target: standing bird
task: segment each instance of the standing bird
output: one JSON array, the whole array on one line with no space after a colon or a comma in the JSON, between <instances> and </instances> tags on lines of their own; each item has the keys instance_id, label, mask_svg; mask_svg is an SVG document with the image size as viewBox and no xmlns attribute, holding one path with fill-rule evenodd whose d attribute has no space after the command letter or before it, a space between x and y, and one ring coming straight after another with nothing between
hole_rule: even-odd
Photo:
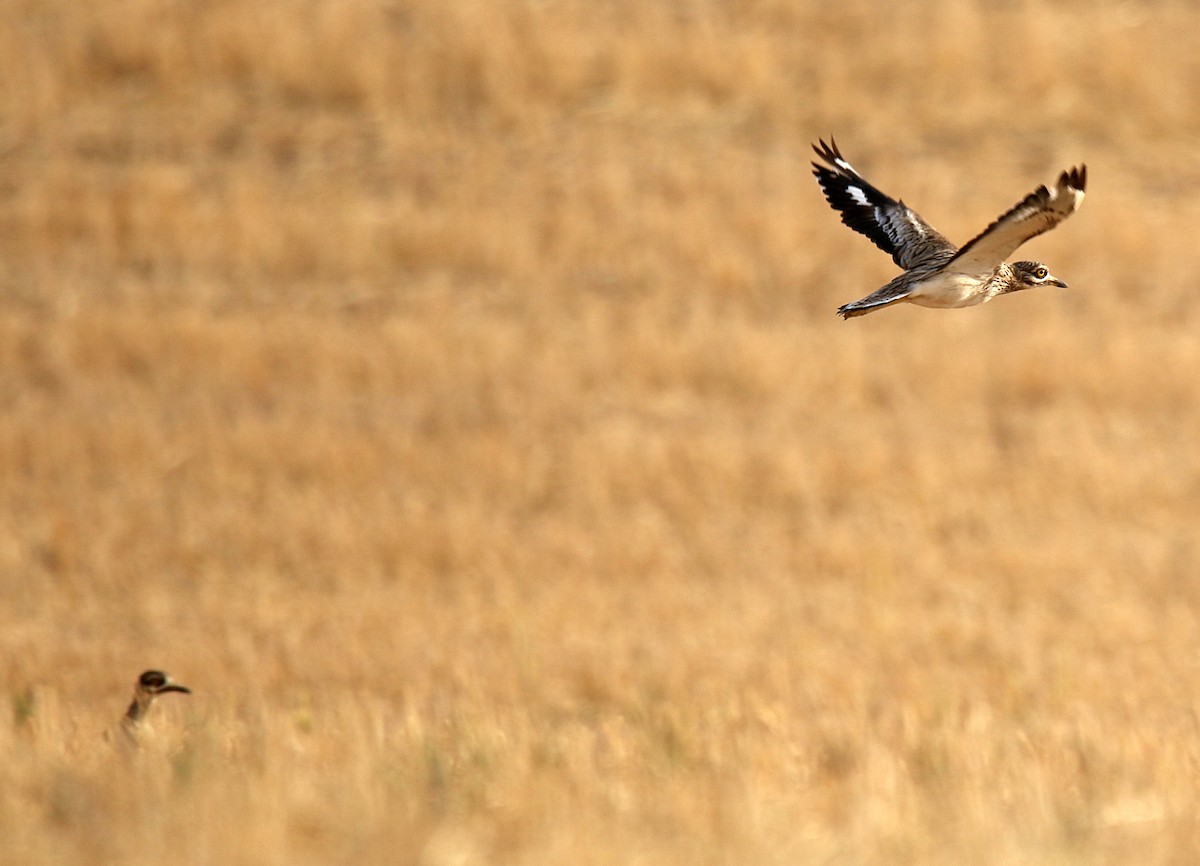
<instances>
[{"instance_id":1,"label":"standing bird","mask_svg":"<svg viewBox=\"0 0 1200 866\"><path fill-rule=\"evenodd\" d=\"M122 726L127 735L134 739L136 730L149 711L154 700L159 696L168 692L191 693L189 688L171 681L167 674L158 670L148 670L141 674L136 683L133 698L122 720Z\"/></svg>"},{"instance_id":2,"label":"standing bird","mask_svg":"<svg viewBox=\"0 0 1200 866\"><path fill-rule=\"evenodd\" d=\"M902 302L937 308L954 308L977 305L1002 294L1045 285L1067 288L1065 283L1055 278L1044 264L1031 261L1005 262L1022 243L1055 227L1074 212L1084 199L1087 176L1086 165L1061 172L1053 191L1042 185L959 249L901 201L893 199L866 181L841 155L833 138L828 146L822 139L813 149L825 164L813 162L814 174L830 205L842 214L842 222L869 239L889 255L905 271L883 287L861 299L841 306L836 312L846 319Z\"/></svg>"}]
</instances>

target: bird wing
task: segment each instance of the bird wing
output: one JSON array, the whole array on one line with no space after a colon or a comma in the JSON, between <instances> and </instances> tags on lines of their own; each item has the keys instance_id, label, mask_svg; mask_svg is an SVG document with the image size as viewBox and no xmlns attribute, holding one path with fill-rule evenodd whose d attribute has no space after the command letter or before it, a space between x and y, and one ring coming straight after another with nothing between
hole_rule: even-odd
<instances>
[{"instance_id":1,"label":"bird wing","mask_svg":"<svg viewBox=\"0 0 1200 866\"><path fill-rule=\"evenodd\" d=\"M1087 178L1086 165L1061 172L1053 191L1042 185L991 224L981 233L962 247L946 267L952 271L973 274L990 272L1025 242L1053 228L1077 210L1084 198Z\"/></svg>"},{"instance_id":2,"label":"bird wing","mask_svg":"<svg viewBox=\"0 0 1200 866\"><path fill-rule=\"evenodd\" d=\"M901 201L894 200L866 181L840 154L835 141L831 138L830 145L821 140L812 148L828 166L813 162L814 174L830 205L841 214L842 223L864 235L885 252L891 255L896 264L907 270L916 265L934 258L947 258L956 251L956 247Z\"/></svg>"}]
</instances>

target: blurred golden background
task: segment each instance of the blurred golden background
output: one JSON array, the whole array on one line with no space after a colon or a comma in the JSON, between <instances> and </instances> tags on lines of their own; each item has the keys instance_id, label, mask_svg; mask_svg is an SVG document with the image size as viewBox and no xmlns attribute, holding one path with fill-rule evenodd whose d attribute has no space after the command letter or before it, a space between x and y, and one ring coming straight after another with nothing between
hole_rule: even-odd
<instances>
[{"instance_id":1,"label":"blurred golden background","mask_svg":"<svg viewBox=\"0 0 1200 866\"><path fill-rule=\"evenodd\" d=\"M1200 587L1197 583L1200 221L1200 10L1185 2L681 0L113 0L5 0L0 18L0 707L0 863L167 864L1189 864L1200 849ZM1062 167L1089 164L1089 198L1070 222L1021 249L1071 284L947 313L905 306L844 323L832 311L893 277L888 257L840 225L810 176L810 142L831 134L863 174L961 243ZM195 691L163 700L133 757L104 740L139 672L161 666Z\"/></svg>"}]
</instances>

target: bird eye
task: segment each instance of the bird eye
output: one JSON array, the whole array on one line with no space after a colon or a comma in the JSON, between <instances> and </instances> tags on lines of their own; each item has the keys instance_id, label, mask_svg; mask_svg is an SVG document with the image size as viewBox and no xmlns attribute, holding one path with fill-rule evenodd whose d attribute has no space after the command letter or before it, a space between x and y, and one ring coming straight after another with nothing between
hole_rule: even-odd
<instances>
[{"instance_id":1,"label":"bird eye","mask_svg":"<svg viewBox=\"0 0 1200 866\"><path fill-rule=\"evenodd\" d=\"M1045 279L1048 275L1048 270L1045 266L1037 268L1035 272L1035 277L1040 280Z\"/></svg>"}]
</instances>

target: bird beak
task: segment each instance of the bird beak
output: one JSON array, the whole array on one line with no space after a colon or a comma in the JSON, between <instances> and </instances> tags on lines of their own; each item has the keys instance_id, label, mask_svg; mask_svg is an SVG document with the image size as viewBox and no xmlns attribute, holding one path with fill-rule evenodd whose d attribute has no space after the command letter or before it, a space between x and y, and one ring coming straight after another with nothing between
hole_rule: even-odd
<instances>
[{"instance_id":1,"label":"bird beak","mask_svg":"<svg viewBox=\"0 0 1200 866\"><path fill-rule=\"evenodd\" d=\"M168 683L157 690L155 693L160 694L168 692L176 692L188 694L192 694L190 688L174 683Z\"/></svg>"},{"instance_id":2,"label":"bird beak","mask_svg":"<svg viewBox=\"0 0 1200 866\"><path fill-rule=\"evenodd\" d=\"M1052 279L1047 281L1048 284L1064 289L1068 288L1068 285L1060 280L1056 279Z\"/></svg>"}]
</instances>

